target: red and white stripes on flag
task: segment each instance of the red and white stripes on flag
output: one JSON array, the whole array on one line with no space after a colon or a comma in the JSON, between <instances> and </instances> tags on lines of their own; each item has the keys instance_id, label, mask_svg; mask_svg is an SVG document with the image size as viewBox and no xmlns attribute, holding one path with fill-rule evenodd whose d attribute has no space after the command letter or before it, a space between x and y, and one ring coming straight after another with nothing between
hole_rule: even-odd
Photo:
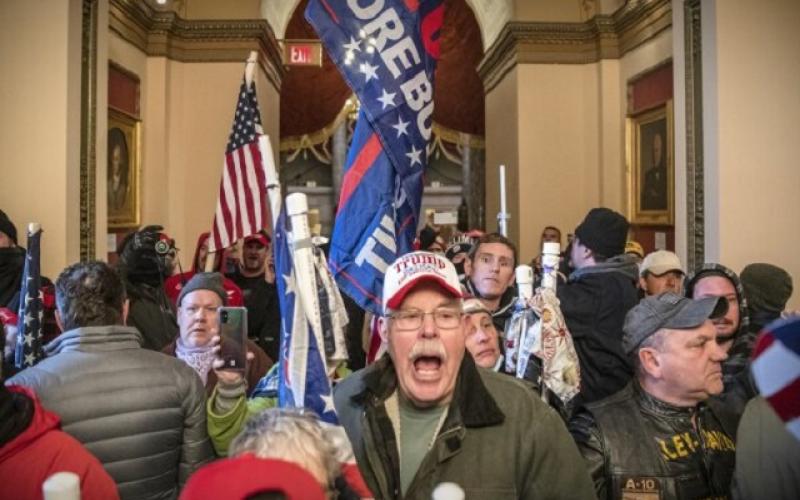
<instances>
[{"instance_id":1,"label":"red and white stripes on flag","mask_svg":"<svg viewBox=\"0 0 800 500\"><path fill-rule=\"evenodd\" d=\"M212 236L209 242L209 251L216 251L227 248L237 241L268 227L271 223L266 195L266 179L264 162L272 162L273 158L263 158L258 145L262 131L254 81L249 84L243 79L240 89L234 121L225 154L223 171L213 225Z\"/></svg>"},{"instance_id":2,"label":"red and white stripes on flag","mask_svg":"<svg viewBox=\"0 0 800 500\"><path fill-rule=\"evenodd\" d=\"M790 317L791 318L776 321L765 327L758 339L754 349L751 367L754 380L761 394L784 422L787 429L800 441L800 317Z\"/></svg>"}]
</instances>

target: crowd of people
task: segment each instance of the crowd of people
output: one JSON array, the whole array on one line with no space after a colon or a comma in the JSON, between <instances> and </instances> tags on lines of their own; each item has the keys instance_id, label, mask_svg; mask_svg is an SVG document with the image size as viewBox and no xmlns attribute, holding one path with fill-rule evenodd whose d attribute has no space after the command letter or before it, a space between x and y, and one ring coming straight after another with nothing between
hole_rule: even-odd
<instances>
[{"instance_id":1,"label":"crowd of people","mask_svg":"<svg viewBox=\"0 0 800 500\"><path fill-rule=\"evenodd\" d=\"M117 250L118 263L84 262L68 265L53 283L43 278L45 358L20 372L13 364L18 317L25 254L12 221L0 210L0 318L4 353L0 402L0 498L41 498L42 481L58 470L76 473L83 499L238 498L431 499L448 483L466 499L540 498L789 499L800 497L800 431L797 427L800 319L785 310L793 291L791 275L768 263L751 263L739 273L719 263L706 263L695 270L686 269L676 254L663 249L646 254L630 237L626 217L607 208L595 208L573 229L556 271L558 308L577 355L580 377L579 393L568 401L544 396L541 380L505 372L507 324L520 305L514 270L521 261L516 245L502 234L473 232L446 238L433 226L421 231L417 251L399 256L385 271L381 316L372 322L349 301L348 360L331 374L338 426L323 421L307 409L277 407L281 320L269 234L258 233L243 240L241 252L208 253L208 232L199 236L189 272L180 268L176 243L157 225L127 234ZM242 370L225 369L220 356L219 307L238 306L247 308L247 366ZM751 366L759 337L778 330L790 354L758 371L771 382L760 383ZM363 337L372 324L387 344L386 354L367 365ZM541 232L541 241L563 243L560 229L550 225ZM544 273L541 255L530 260L538 287Z\"/></svg>"}]
</instances>

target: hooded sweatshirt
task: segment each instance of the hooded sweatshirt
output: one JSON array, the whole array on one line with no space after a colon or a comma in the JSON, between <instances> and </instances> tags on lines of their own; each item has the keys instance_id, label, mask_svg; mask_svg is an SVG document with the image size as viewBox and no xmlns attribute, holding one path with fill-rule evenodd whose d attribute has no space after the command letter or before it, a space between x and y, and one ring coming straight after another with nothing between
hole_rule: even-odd
<instances>
[{"instance_id":1,"label":"hooded sweatshirt","mask_svg":"<svg viewBox=\"0 0 800 500\"><path fill-rule=\"evenodd\" d=\"M700 279L710 276L720 276L728 279L734 286L738 301L739 317L739 324L734 336L734 340L727 359L723 364L723 372L726 389L729 382L742 371L749 367L749 359L758 332L749 332L750 319L744 289L738 276L734 271L720 264L712 263L706 263L686 281L685 290L686 297L693 298L694 288Z\"/></svg>"},{"instance_id":2,"label":"hooded sweatshirt","mask_svg":"<svg viewBox=\"0 0 800 500\"><path fill-rule=\"evenodd\" d=\"M738 276L734 271L720 264L712 263L706 263L686 281L685 290L686 297L693 298L695 286L700 279L710 276L720 276L729 280L734 286L737 297L739 314L739 324L734 336L733 345L728 353L728 357L722 364L724 390L723 394L713 397L712 401L721 401L737 415L741 415L748 401L754 397L757 393L749 373L750 358L758 331L752 331L750 327L750 318L744 289Z\"/></svg>"},{"instance_id":3,"label":"hooded sweatshirt","mask_svg":"<svg viewBox=\"0 0 800 500\"><path fill-rule=\"evenodd\" d=\"M31 390L18 386L0 387L0 482L3 498L30 499L42 499L42 484L51 474L64 471L76 473L80 479L81 495L82 500L105 499L119 499L116 485L97 459L88 452L77 440L60 430L60 418L54 413L45 410Z\"/></svg>"}]
</instances>

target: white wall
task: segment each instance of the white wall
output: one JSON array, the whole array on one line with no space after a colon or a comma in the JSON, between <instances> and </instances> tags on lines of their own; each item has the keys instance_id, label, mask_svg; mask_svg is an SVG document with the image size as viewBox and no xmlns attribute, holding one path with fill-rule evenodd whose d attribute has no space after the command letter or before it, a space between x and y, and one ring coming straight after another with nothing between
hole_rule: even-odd
<instances>
[{"instance_id":1,"label":"white wall","mask_svg":"<svg viewBox=\"0 0 800 500\"><path fill-rule=\"evenodd\" d=\"M721 1L707 0L702 2L704 128L706 212L706 260L720 262L739 272L749 262L768 262L785 268L795 278L795 291L800 285L800 195L800 166L797 159L798 124L800 120L800 50L800 3L795 0L727 0ZM796 290L789 305L800 309L800 294Z\"/></svg>"},{"instance_id":2,"label":"white wall","mask_svg":"<svg viewBox=\"0 0 800 500\"><path fill-rule=\"evenodd\" d=\"M0 206L17 225L19 244L26 245L26 226L28 222L39 222L44 230L42 241L42 273L54 279L67 264L79 259L79 212L81 5L80 0L45 0L37 2L22 0L5 0L0 3L0 107L4 117L0 126L0 149L3 153L0 193Z\"/></svg>"}]
</instances>

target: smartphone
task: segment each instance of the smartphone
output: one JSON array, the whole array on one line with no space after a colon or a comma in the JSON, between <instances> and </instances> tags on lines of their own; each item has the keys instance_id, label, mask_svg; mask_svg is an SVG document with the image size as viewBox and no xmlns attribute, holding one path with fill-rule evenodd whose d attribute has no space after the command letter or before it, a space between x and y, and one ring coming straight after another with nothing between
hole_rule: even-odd
<instances>
[{"instance_id":1,"label":"smartphone","mask_svg":"<svg viewBox=\"0 0 800 500\"><path fill-rule=\"evenodd\" d=\"M246 366L247 313L247 309L243 307L220 307L218 310L220 342L220 356L224 363L221 369L244 371Z\"/></svg>"}]
</instances>

